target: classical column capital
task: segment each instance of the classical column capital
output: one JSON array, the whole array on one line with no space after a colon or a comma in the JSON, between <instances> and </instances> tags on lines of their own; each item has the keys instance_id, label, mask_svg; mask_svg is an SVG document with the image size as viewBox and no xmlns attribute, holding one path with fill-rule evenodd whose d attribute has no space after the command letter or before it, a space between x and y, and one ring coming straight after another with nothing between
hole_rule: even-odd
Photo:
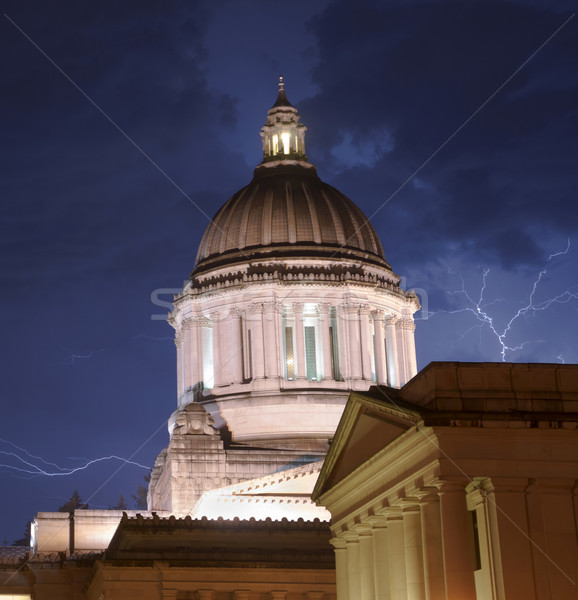
<instances>
[{"instance_id":1,"label":"classical column capital","mask_svg":"<svg viewBox=\"0 0 578 600\"><path fill-rule=\"evenodd\" d=\"M387 315L384 318L385 325L390 327L395 326L399 319L394 315Z\"/></svg>"},{"instance_id":2,"label":"classical column capital","mask_svg":"<svg viewBox=\"0 0 578 600\"><path fill-rule=\"evenodd\" d=\"M359 539L359 534L357 531L353 530L347 530L343 532L341 537L346 540L347 543L357 543Z\"/></svg>"},{"instance_id":3,"label":"classical column capital","mask_svg":"<svg viewBox=\"0 0 578 600\"><path fill-rule=\"evenodd\" d=\"M473 482L466 477L444 477L435 479L431 482L439 491L440 496L445 493L460 492L466 493L466 487Z\"/></svg>"},{"instance_id":4,"label":"classical column capital","mask_svg":"<svg viewBox=\"0 0 578 600\"><path fill-rule=\"evenodd\" d=\"M416 490L415 494L419 500L420 504L421 505L439 501L439 489L434 486L426 486L420 488Z\"/></svg>"},{"instance_id":5,"label":"classical column capital","mask_svg":"<svg viewBox=\"0 0 578 600\"><path fill-rule=\"evenodd\" d=\"M346 548L347 543L346 539L342 536L338 536L330 539L329 542L334 548L336 550L345 550Z\"/></svg>"},{"instance_id":6,"label":"classical column capital","mask_svg":"<svg viewBox=\"0 0 578 600\"><path fill-rule=\"evenodd\" d=\"M331 306L329 303L321 303L317 305L317 314L320 315L325 315L329 314Z\"/></svg>"},{"instance_id":7,"label":"classical column capital","mask_svg":"<svg viewBox=\"0 0 578 600\"><path fill-rule=\"evenodd\" d=\"M373 321L375 321L384 322L385 318L385 313L382 309L371 310L371 317Z\"/></svg>"},{"instance_id":8,"label":"classical column capital","mask_svg":"<svg viewBox=\"0 0 578 600\"><path fill-rule=\"evenodd\" d=\"M252 315L257 314L262 314L264 311L264 303L260 302L255 302L250 304L247 310L248 313Z\"/></svg>"},{"instance_id":9,"label":"classical column capital","mask_svg":"<svg viewBox=\"0 0 578 600\"><path fill-rule=\"evenodd\" d=\"M277 314L275 313L281 314L283 310L283 303L276 300L269 300L264 302L263 303L263 308L265 312L270 314L272 313Z\"/></svg>"},{"instance_id":10,"label":"classical column capital","mask_svg":"<svg viewBox=\"0 0 578 600\"><path fill-rule=\"evenodd\" d=\"M361 523L356 523L353 527L354 531L361 537L362 536L366 536L371 535L373 527L373 525L369 522L363 522Z\"/></svg>"},{"instance_id":11,"label":"classical column capital","mask_svg":"<svg viewBox=\"0 0 578 600\"><path fill-rule=\"evenodd\" d=\"M401 498L398 505L402 508L403 513L412 512L417 512L420 510L419 503L419 497L405 497Z\"/></svg>"},{"instance_id":12,"label":"classical column capital","mask_svg":"<svg viewBox=\"0 0 578 600\"><path fill-rule=\"evenodd\" d=\"M358 315L359 313L359 308L360 308L359 304L353 303L343 303L337 307L339 313L345 315L349 315L353 314Z\"/></svg>"},{"instance_id":13,"label":"classical column capital","mask_svg":"<svg viewBox=\"0 0 578 600\"><path fill-rule=\"evenodd\" d=\"M371 524L374 529L378 529L387 528L387 522L388 520L386 514L375 514L371 515L367 518L367 522Z\"/></svg>"},{"instance_id":14,"label":"classical column capital","mask_svg":"<svg viewBox=\"0 0 578 600\"><path fill-rule=\"evenodd\" d=\"M245 310L242 309L237 307L235 307L230 309L229 313L229 317L234 319L243 317Z\"/></svg>"},{"instance_id":15,"label":"classical column capital","mask_svg":"<svg viewBox=\"0 0 578 600\"><path fill-rule=\"evenodd\" d=\"M190 316L187 317L182 319L181 322L181 329L190 329L194 325L195 319L194 317Z\"/></svg>"},{"instance_id":16,"label":"classical column capital","mask_svg":"<svg viewBox=\"0 0 578 600\"><path fill-rule=\"evenodd\" d=\"M294 302L296 303L292 303L292 310L294 315L302 315L304 310L304 303L300 302Z\"/></svg>"},{"instance_id":17,"label":"classical column capital","mask_svg":"<svg viewBox=\"0 0 578 600\"><path fill-rule=\"evenodd\" d=\"M405 317L401 319L400 324L401 328L404 330L412 331L412 333L416 329L415 323L412 318Z\"/></svg>"}]
</instances>

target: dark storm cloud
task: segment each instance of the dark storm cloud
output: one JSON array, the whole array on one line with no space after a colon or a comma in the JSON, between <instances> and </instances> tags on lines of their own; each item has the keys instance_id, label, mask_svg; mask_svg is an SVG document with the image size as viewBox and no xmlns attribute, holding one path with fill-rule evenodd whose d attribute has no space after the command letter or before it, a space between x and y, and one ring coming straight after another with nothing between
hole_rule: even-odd
<instances>
[{"instance_id":1,"label":"dark storm cloud","mask_svg":"<svg viewBox=\"0 0 578 600\"><path fill-rule=\"evenodd\" d=\"M336 1L310 23L318 39L320 62L313 72L322 91L303 106L302 112L317 123L308 148L323 168L331 169L331 149L339 145L347 134L353 138L358 153L364 139L381 155L370 165L350 169L334 177L339 187L355 190L354 198L369 215L416 169L557 29L571 13L559 5L507 3L355 3ZM372 219L379 230L388 228L394 238L384 245L394 247L404 234L420 240L419 256L405 251L401 259L408 266L427 256L442 256L449 246L461 253L476 252L507 269L527 265L537 266L547 249L541 244L552 234L575 235L578 221L566 218L574 209L576 186L574 169L568 168L578 155L578 88L575 75L578 53L575 23L568 25L430 162L414 181ZM388 148L379 151L369 134L382 129L389 138ZM543 228L541 239L533 240L527 229Z\"/></svg>"},{"instance_id":2,"label":"dark storm cloud","mask_svg":"<svg viewBox=\"0 0 578 600\"><path fill-rule=\"evenodd\" d=\"M55 271L67 271L76 277L91 271L95 277L132 268L137 253L144 267L158 259L159 243L150 240L151 233L171 247L171 239L184 240L185 230L190 237L190 252L194 255L196 244L195 225L199 225L198 235L208 220L193 205L205 205L206 197L198 192L192 203L107 121L25 37L6 20L2 25L13 56L4 74L4 133L8 143L3 145L2 160L13 176L3 182L2 256L4 282L11 283L53 276ZM87 6L65 3L37 6L35 11L24 11L20 5L9 6L5 11L49 57L148 155L189 195L192 186L209 189L215 179L212 171L219 158L229 155L232 171L243 162L223 145L218 127L233 127L237 118L234 98L208 91L203 74L204 49L203 37L210 16L202 4L174 3L171 11L157 3L128 3L104 2ZM208 217L218 209L206 203ZM179 224L183 227L182 235L174 235ZM122 241L130 236L130 248Z\"/></svg>"}]
</instances>

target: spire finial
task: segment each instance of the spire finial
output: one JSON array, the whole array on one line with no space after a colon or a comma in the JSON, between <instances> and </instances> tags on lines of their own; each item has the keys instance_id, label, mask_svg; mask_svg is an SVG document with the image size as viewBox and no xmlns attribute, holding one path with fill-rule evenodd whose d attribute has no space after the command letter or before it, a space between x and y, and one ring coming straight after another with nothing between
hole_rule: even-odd
<instances>
[{"instance_id":1,"label":"spire finial","mask_svg":"<svg viewBox=\"0 0 578 600\"><path fill-rule=\"evenodd\" d=\"M280 76L279 79L279 91L284 91L284 85L283 76Z\"/></svg>"}]
</instances>

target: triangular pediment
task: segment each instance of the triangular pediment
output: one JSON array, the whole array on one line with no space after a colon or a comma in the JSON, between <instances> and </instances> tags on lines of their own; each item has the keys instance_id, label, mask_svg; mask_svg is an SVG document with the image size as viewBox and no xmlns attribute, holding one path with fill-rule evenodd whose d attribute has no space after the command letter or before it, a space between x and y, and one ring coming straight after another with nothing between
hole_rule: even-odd
<instances>
[{"instance_id":1,"label":"triangular pediment","mask_svg":"<svg viewBox=\"0 0 578 600\"><path fill-rule=\"evenodd\" d=\"M420 414L406 403L397 400L392 389L390 394L384 393L383 399L355 393L350 396L313 494L316 499L326 490L345 478L377 453L413 427L421 418Z\"/></svg>"}]
</instances>

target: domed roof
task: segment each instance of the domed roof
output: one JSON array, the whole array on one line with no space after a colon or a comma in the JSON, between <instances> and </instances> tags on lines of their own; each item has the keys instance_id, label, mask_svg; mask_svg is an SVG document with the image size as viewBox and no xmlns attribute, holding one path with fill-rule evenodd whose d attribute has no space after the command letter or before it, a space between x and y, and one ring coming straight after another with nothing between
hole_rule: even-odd
<instances>
[{"instance_id":1,"label":"domed roof","mask_svg":"<svg viewBox=\"0 0 578 600\"><path fill-rule=\"evenodd\" d=\"M299 121L296 109L288 102L281 79L277 101L269 111L267 122L262 131L264 160L255 170L253 180L231 197L217 213L206 230L199 247L193 277L221 267L262 260L300 258L306 263L311 259L324 258L356 260L389 269L378 235L361 210L347 197L318 177L315 167L308 163L304 151L304 133L306 129Z\"/></svg>"}]
</instances>

